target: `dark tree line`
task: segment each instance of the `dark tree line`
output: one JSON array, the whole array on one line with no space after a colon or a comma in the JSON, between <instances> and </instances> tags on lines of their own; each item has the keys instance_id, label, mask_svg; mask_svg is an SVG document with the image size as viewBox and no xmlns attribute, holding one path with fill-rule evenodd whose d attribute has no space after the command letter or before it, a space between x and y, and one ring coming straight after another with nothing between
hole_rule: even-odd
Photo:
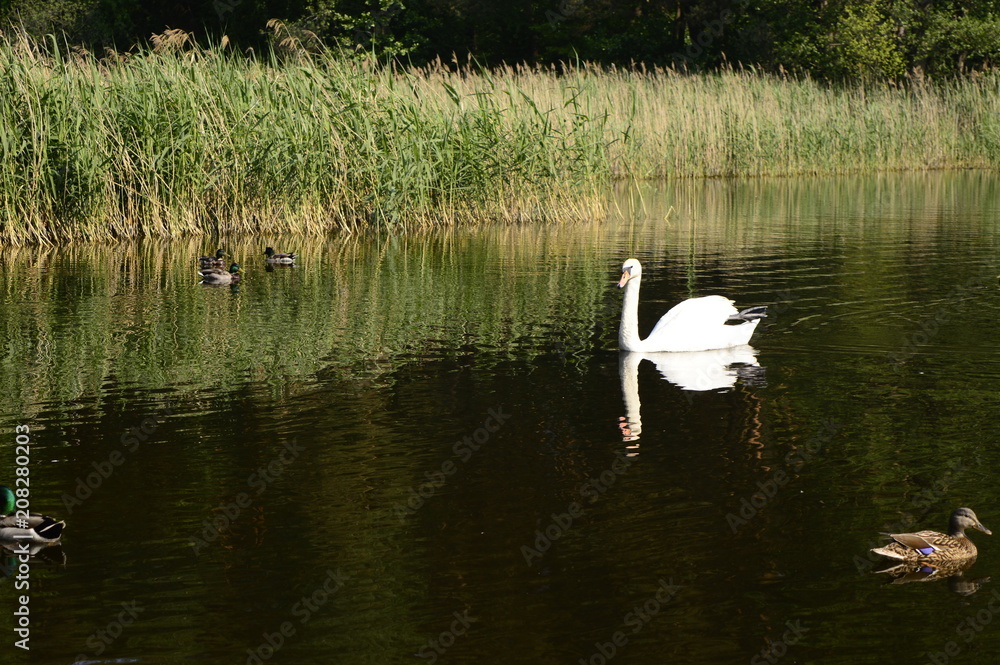
<instances>
[{"instance_id":1,"label":"dark tree line","mask_svg":"<svg viewBox=\"0 0 1000 665\"><path fill-rule=\"evenodd\" d=\"M526 62L543 64L578 59L605 64L685 67L701 71L729 64L806 73L825 78L898 77L917 70L931 76L946 76L994 66L1000 58L1000 0L756 0L167 0L144 2L137 0L0 0L0 18L19 24L34 35L65 34L70 43L125 49L169 28L189 31L202 43L226 36L235 47L260 48L271 38L265 27L269 19L280 18L287 29L329 45L420 64L436 58L465 60L470 54L483 64Z\"/></svg>"}]
</instances>

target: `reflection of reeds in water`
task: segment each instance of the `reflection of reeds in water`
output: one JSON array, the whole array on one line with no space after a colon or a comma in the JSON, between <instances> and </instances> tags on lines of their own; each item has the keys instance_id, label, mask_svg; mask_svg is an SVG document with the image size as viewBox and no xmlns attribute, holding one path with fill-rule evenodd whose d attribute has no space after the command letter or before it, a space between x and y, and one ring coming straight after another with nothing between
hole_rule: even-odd
<instances>
[{"instance_id":1,"label":"reflection of reeds in water","mask_svg":"<svg viewBox=\"0 0 1000 665\"><path fill-rule=\"evenodd\" d=\"M115 246L75 244L60 248L11 248L0 277L0 331L7 343L0 370L5 387L5 411L14 412L53 400L64 401L98 393L108 380L145 389L228 390L258 382L279 391L295 390L317 372L331 370L349 376L384 377L408 359L470 353L472 348L494 352L498 358L552 352L546 336L559 335L568 358L589 347L610 278L598 245L581 244L571 227L507 227L410 237L350 238L298 244L279 237L201 241L123 243ZM238 289L200 286L196 258L219 246L243 266L244 278ZM298 253L298 266L267 272L263 253L266 243Z\"/></svg>"},{"instance_id":2,"label":"reflection of reeds in water","mask_svg":"<svg viewBox=\"0 0 1000 665\"><path fill-rule=\"evenodd\" d=\"M661 279L667 283L691 271L692 296L719 290L750 304L779 304L787 296L756 284L772 284L766 255L782 256L789 243L837 243L838 254L864 261L866 225L843 220L864 218L881 197L894 196L890 209L944 208L953 200L989 200L992 185L974 174L907 176L903 178L779 180L732 183L709 181L643 192L648 219L624 196L619 205L629 223L499 226L452 232L429 231L407 235L308 240L290 235L268 234L170 242L145 241L115 245L72 244L59 248L8 248L0 278L0 329L8 343L0 365L10 405L34 404L49 399L69 399L97 391L105 378L152 387L184 385L193 390L262 382L280 391L330 367L351 376L385 377L405 358L486 350L513 358L554 351L569 359L588 357L595 347L614 349L620 302L614 283L621 261L633 254L664 267ZM913 247L947 234L982 237L984 216L928 222L902 216L879 225L882 241L890 247ZM237 294L227 287L198 287L197 258L219 247L243 266L244 280ZM847 260L842 274L815 276L822 283L841 283L846 300L878 299L887 285L885 277L851 269ZM265 273L264 246L298 253L298 266ZM899 345L880 325L864 332L867 341ZM706 256L719 266L724 279L702 277ZM795 324L786 314L777 333ZM826 207L835 208L833 222L822 214ZM668 222L657 221L676 203ZM673 290L669 302L689 295Z\"/></svg>"},{"instance_id":3,"label":"reflection of reeds in water","mask_svg":"<svg viewBox=\"0 0 1000 665\"><path fill-rule=\"evenodd\" d=\"M711 179L692 181L664 181L619 187L616 192L616 207L626 219L659 221L660 225L644 224L643 232L669 227L669 241L677 243L666 252L673 256L684 255L684 248L694 241L701 252L749 253L785 245L790 242L829 241L838 236L865 232L864 223L872 225L871 232L920 245L936 242L942 233L955 232L959 237L969 233L968 224L980 224L982 229L992 229L992 218L982 214L983 201L994 202L1000 195L1000 182L992 174L973 171L937 172L849 175L795 178ZM946 219L934 213L945 209L952 211ZM649 242L650 249L661 245Z\"/></svg>"}]
</instances>

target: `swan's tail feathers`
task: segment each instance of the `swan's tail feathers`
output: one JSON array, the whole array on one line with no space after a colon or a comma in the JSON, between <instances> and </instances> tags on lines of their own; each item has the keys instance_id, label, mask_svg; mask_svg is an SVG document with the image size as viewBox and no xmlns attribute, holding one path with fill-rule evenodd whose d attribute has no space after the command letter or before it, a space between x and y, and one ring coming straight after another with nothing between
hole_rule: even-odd
<instances>
[{"instance_id":1,"label":"swan's tail feathers","mask_svg":"<svg viewBox=\"0 0 1000 665\"><path fill-rule=\"evenodd\" d=\"M757 306L742 310L737 314L732 316L727 319L726 323L731 325L740 324L745 322L758 320L766 317L766 312L767 306Z\"/></svg>"}]
</instances>

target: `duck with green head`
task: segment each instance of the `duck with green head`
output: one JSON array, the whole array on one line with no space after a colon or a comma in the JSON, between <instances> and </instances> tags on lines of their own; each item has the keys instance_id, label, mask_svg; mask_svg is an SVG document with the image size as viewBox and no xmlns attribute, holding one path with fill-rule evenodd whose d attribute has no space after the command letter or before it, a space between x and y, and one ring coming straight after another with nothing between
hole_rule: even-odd
<instances>
[{"instance_id":1,"label":"duck with green head","mask_svg":"<svg viewBox=\"0 0 1000 665\"><path fill-rule=\"evenodd\" d=\"M240 281L241 277L239 264L233 263L228 271L222 268L209 268L200 270L199 273L202 277L205 284L232 284Z\"/></svg>"},{"instance_id":2,"label":"duck with green head","mask_svg":"<svg viewBox=\"0 0 1000 665\"><path fill-rule=\"evenodd\" d=\"M951 514L948 534L927 530L914 533L896 534L882 534L889 536L893 541L882 547L874 548L871 551L889 558L910 562L920 562L932 564L959 560L974 559L977 555L977 549L973 542L965 535L965 529L974 528L988 535L992 535L991 531L982 525L975 513L969 508L962 507L957 509Z\"/></svg>"},{"instance_id":3,"label":"duck with green head","mask_svg":"<svg viewBox=\"0 0 1000 665\"><path fill-rule=\"evenodd\" d=\"M66 522L54 520L54 518L36 513L29 513L27 520L17 517L15 513L15 494L9 487L0 485L0 537L0 541L13 542L53 543L59 540Z\"/></svg>"},{"instance_id":4,"label":"duck with green head","mask_svg":"<svg viewBox=\"0 0 1000 665\"><path fill-rule=\"evenodd\" d=\"M210 268L215 267L222 268L225 266L224 257L225 253L223 249L220 248L216 251L215 256L203 256L199 258L199 263L201 268Z\"/></svg>"},{"instance_id":5,"label":"duck with green head","mask_svg":"<svg viewBox=\"0 0 1000 665\"><path fill-rule=\"evenodd\" d=\"M271 247L266 247L265 251L266 261L269 263L285 264L287 265L295 263L296 259L295 253L278 253Z\"/></svg>"}]
</instances>

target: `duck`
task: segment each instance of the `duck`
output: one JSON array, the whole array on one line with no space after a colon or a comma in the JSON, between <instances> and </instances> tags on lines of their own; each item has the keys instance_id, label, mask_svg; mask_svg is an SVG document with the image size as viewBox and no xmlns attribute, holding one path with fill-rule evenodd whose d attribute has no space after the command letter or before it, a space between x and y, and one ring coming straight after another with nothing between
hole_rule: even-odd
<instances>
[{"instance_id":1,"label":"duck","mask_svg":"<svg viewBox=\"0 0 1000 665\"><path fill-rule=\"evenodd\" d=\"M642 268L638 260L631 258L624 262L618 287L624 290L619 336L620 350L632 352L687 352L712 350L747 345L761 319L766 317L766 306L756 306L741 311L736 309L732 300L720 295L713 295L687 299L676 305L663 315L645 340L640 338L638 332L638 305Z\"/></svg>"},{"instance_id":2,"label":"duck","mask_svg":"<svg viewBox=\"0 0 1000 665\"><path fill-rule=\"evenodd\" d=\"M239 264L233 262L228 271L221 268L209 268L200 270L199 273L202 277L204 283L211 284L229 284L239 282L241 277Z\"/></svg>"},{"instance_id":3,"label":"duck","mask_svg":"<svg viewBox=\"0 0 1000 665\"><path fill-rule=\"evenodd\" d=\"M909 562L918 562L931 564L970 559L977 557L977 549L973 542L965 535L965 529L974 528L988 535L992 535L991 531L982 525L973 510L961 506L950 515L948 534L927 530L914 533L896 534L884 534L893 540L885 546L870 549L875 553L888 558Z\"/></svg>"},{"instance_id":4,"label":"duck","mask_svg":"<svg viewBox=\"0 0 1000 665\"><path fill-rule=\"evenodd\" d=\"M266 261L270 263L289 264L293 264L296 259L295 253L276 253L272 247L266 247L265 251Z\"/></svg>"},{"instance_id":5,"label":"duck","mask_svg":"<svg viewBox=\"0 0 1000 665\"><path fill-rule=\"evenodd\" d=\"M198 259L201 268L207 268L216 267L221 268L225 266L224 257L225 253L224 249L218 248L214 256L203 256Z\"/></svg>"},{"instance_id":6,"label":"duck","mask_svg":"<svg viewBox=\"0 0 1000 665\"><path fill-rule=\"evenodd\" d=\"M0 541L19 543L47 544L59 541L66 523L49 516L36 513L29 513L26 521L15 514L15 494L9 487L0 485L0 531Z\"/></svg>"}]
</instances>

